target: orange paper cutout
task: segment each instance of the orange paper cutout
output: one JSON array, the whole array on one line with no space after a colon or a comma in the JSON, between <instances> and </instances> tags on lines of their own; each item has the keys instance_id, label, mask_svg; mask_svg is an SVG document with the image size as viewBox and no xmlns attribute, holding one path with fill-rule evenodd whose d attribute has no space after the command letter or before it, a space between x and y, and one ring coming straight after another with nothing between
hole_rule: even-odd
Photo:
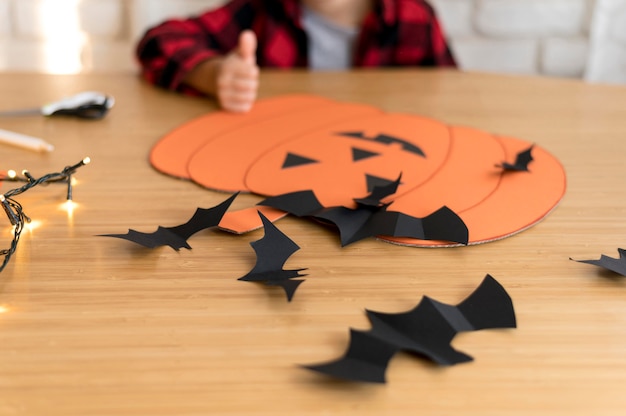
<instances>
[{"instance_id":1,"label":"orange paper cutout","mask_svg":"<svg viewBox=\"0 0 626 416\"><path fill-rule=\"evenodd\" d=\"M249 115L234 115L223 112L213 113L187 123L165 137L153 148L150 161L156 169L177 176L188 177L204 187L228 192L248 191L267 196L312 189L323 206L351 206L354 198L363 197L369 192L367 179L393 181L402 173L402 181L396 193L390 199L392 210L418 217L426 216L444 205L456 212L469 228L470 244L492 241L520 232L544 218L558 203L564 194L566 186L565 171L557 159L539 146L534 144L529 172L507 172L496 166L505 161L514 161L517 153L529 147L530 143L519 139L497 136L472 128L447 125L439 121L410 114L385 113L378 109L358 104L337 102L312 96L285 96L260 101ZM262 227L256 207L240 211L227 213L220 224L221 228L240 233ZM447 242L379 236L384 240L398 244L424 246L447 246ZM273 221L285 215L279 211L263 209L265 214Z\"/></svg>"}]
</instances>

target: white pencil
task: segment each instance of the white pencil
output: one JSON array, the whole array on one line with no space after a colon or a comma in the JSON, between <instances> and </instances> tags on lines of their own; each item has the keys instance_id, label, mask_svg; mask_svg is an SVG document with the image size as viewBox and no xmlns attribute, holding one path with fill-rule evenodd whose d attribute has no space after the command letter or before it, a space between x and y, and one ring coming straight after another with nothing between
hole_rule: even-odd
<instances>
[{"instance_id":1,"label":"white pencil","mask_svg":"<svg viewBox=\"0 0 626 416\"><path fill-rule=\"evenodd\" d=\"M42 139L10 131L0 129L0 143L3 143L27 149L32 150L43 152L51 152L54 148L53 144L48 143Z\"/></svg>"}]
</instances>

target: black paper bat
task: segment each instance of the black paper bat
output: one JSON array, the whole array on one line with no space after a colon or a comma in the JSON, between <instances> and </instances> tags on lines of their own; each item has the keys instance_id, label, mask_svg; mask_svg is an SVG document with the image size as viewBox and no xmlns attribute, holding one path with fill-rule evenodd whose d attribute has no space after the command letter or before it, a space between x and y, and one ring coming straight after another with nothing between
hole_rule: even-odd
<instances>
[{"instance_id":1,"label":"black paper bat","mask_svg":"<svg viewBox=\"0 0 626 416\"><path fill-rule=\"evenodd\" d=\"M626 250L618 248L619 258L613 258L605 255L601 255L600 259L596 260L577 260L570 258L570 260L590 264L601 267L619 274L626 277Z\"/></svg>"},{"instance_id":2,"label":"black paper bat","mask_svg":"<svg viewBox=\"0 0 626 416\"><path fill-rule=\"evenodd\" d=\"M535 145L531 145L527 150L522 151L517 154L515 162L512 164L503 161L500 165L496 165L496 167L500 167L507 171L529 171L528 167L529 163L533 160L532 154L531 153L534 146Z\"/></svg>"},{"instance_id":3,"label":"black paper bat","mask_svg":"<svg viewBox=\"0 0 626 416\"><path fill-rule=\"evenodd\" d=\"M308 369L337 378L354 381L384 383L386 369L391 359L399 350L425 356L440 365L451 365L473 360L470 356L454 349L449 345L457 333L492 328L516 328L516 319L511 299L503 287L491 275L487 275L479 286L469 297L456 306L442 303L425 296L414 309L404 313L389 314L365 310L373 328L368 331L350 330L350 342L347 350L341 358L324 364L302 366Z\"/></svg>"},{"instance_id":4,"label":"black paper bat","mask_svg":"<svg viewBox=\"0 0 626 416\"><path fill-rule=\"evenodd\" d=\"M290 239L283 233L259 211L258 212L264 227L264 237L259 240L250 243L256 254L257 259L255 265L251 271L237 280L261 282L267 285L280 286L284 289L288 301L291 301L295 292L298 287L304 280L294 280L293 278L307 276L299 273L305 269L284 270L283 267L288 258L300 248L297 244Z\"/></svg>"},{"instance_id":5,"label":"black paper bat","mask_svg":"<svg viewBox=\"0 0 626 416\"><path fill-rule=\"evenodd\" d=\"M215 207L209 208L198 208L190 220L183 224L173 227L166 227L158 226L157 230L151 233L138 232L130 228L127 234L106 234L100 236L120 238L133 242L148 248L154 248L166 245L178 251L181 248L192 249L186 240L194 234L205 229L217 226L221 220L223 216L238 194L236 193Z\"/></svg>"},{"instance_id":6,"label":"black paper bat","mask_svg":"<svg viewBox=\"0 0 626 416\"><path fill-rule=\"evenodd\" d=\"M365 238L380 235L400 237L408 237L426 240L444 240L464 244L468 243L468 228L458 215L445 206L423 218L418 218L399 212L386 210L390 204L380 202L383 198L396 192L401 176L396 181L384 186L374 187L370 195L360 199L354 199L357 204L356 209L341 206L329 207L323 207L312 190L294 192L268 198L258 204L268 206L285 211L299 217L307 216L334 224L339 229L341 245L345 246Z\"/></svg>"}]
</instances>

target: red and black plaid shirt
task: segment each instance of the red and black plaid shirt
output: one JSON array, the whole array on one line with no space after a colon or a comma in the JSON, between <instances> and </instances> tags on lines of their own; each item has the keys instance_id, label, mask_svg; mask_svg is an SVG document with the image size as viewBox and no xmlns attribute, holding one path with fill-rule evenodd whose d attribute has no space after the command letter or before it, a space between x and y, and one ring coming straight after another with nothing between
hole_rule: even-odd
<instances>
[{"instance_id":1,"label":"red and black plaid shirt","mask_svg":"<svg viewBox=\"0 0 626 416\"><path fill-rule=\"evenodd\" d=\"M308 66L307 36L301 24L301 6L299 0L233 0L221 7L187 20L169 20L147 31L138 45L137 55L142 66L142 74L149 82L172 90L187 90L181 83L184 77L190 70L204 60L227 53L236 47L239 33L245 29L252 29L258 37L257 62L260 67L290 68ZM373 11L367 15L361 27L353 62L354 67L407 66L456 66L433 10L424 0L377 0Z\"/></svg>"}]
</instances>

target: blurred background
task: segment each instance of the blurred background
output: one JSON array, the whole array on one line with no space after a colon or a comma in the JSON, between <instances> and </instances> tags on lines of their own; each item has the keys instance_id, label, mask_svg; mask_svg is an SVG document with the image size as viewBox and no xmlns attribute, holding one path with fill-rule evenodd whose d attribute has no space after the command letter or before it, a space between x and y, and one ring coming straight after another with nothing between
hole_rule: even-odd
<instances>
[{"instance_id":1,"label":"blurred background","mask_svg":"<svg viewBox=\"0 0 626 416\"><path fill-rule=\"evenodd\" d=\"M477 71L580 78L593 82L626 84L626 0L430 0L442 23L461 69ZM52 73L125 72L138 70L133 55L134 46L146 28L168 18L189 16L220 4L224 0L0 0L0 71L23 71Z\"/></svg>"}]
</instances>

